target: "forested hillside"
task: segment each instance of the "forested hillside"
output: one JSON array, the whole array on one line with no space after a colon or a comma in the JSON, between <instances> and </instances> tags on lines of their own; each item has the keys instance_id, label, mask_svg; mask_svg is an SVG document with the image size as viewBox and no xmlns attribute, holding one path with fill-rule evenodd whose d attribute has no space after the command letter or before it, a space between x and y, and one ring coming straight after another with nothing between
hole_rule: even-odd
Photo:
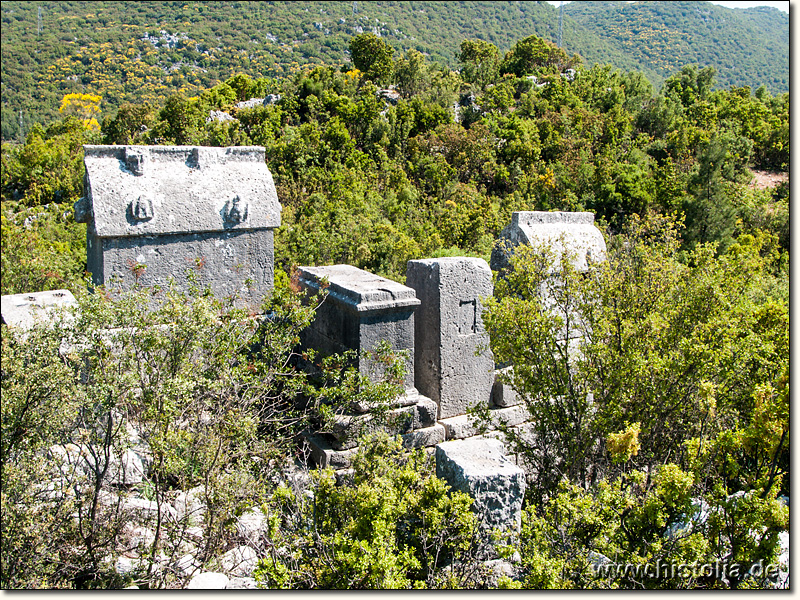
<instances>
[{"instance_id":1,"label":"forested hillside","mask_svg":"<svg viewBox=\"0 0 800 600\"><path fill-rule=\"evenodd\" d=\"M789 15L775 8L759 7L744 9L730 9L705 2L688 1L672 2L615 2L581 1L567 3L563 9L571 21L602 38L606 44L625 57L625 63L616 62L617 58L604 58L605 49L588 46L577 40L569 49L579 52L589 63L609 62L618 67L642 70L654 84L660 84L664 78L685 64L712 65L718 70L718 83L721 87L750 85L754 87L763 84L774 93L789 91Z\"/></svg>"},{"instance_id":2,"label":"forested hillside","mask_svg":"<svg viewBox=\"0 0 800 600\"><path fill-rule=\"evenodd\" d=\"M57 116L61 98L68 93L89 93L101 96L101 113L112 114L123 102L162 102L171 92L195 93L243 71L255 77L293 74L304 64L349 64L348 38L362 32L375 32L399 52L416 49L434 62L456 69L458 48L462 39L479 38L494 44L504 53L515 41L534 34L555 43L558 36L558 9L544 2L221 2L199 3L169 2L29 2L7 1L2 3L2 138L18 140L35 122L43 123ZM702 2L659 2L629 3L575 2L566 5L562 44L570 54L579 53L589 65L597 63L643 72L656 88L671 73L687 63L717 68L717 83L722 89L732 85L766 86L773 95L788 91L788 16L776 10L730 10Z\"/></svg>"}]
</instances>

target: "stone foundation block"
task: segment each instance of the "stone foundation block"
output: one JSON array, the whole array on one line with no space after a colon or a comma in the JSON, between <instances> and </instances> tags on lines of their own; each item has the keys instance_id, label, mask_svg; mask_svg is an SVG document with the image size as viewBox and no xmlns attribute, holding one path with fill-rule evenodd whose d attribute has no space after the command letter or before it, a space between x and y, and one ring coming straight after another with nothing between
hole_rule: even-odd
<instances>
[{"instance_id":1,"label":"stone foundation block","mask_svg":"<svg viewBox=\"0 0 800 600\"><path fill-rule=\"evenodd\" d=\"M408 433L413 430L429 427L435 424L437 407L435 402L420 395L416 404L395 409L390 411L383 417L374 416L370 414L352 415L343 415L338 417L332 428L331 434L334 439L331 443L334 449L340 450L354 448L358 443L360 437L380 431L395 435Z\"/></svg>"},{"instance_id":2,"label":"stone foundation block","mask_svg":"<svg viewBox=\"0 0 800 600\"><path fill-rule=\"evenodd\" d=\"M403 446L408 449L412 449L424 447L430 447L440 443L446 439L444 427L438 423L432 426L416 430L401 436L403 441Z\"/></svg>"},{"instance_id":3,"label":"stone foundation block","mask_svg":"<svg viewBox=\"0 0 800 600\"><path fill-rule=\"evenodd\" d=\"M511 407L519 404L523 401L517 395L512 386L501 381L501 375L509 372L513 367L505 367L507 368L495 371L494 382L492 392L492 405L500 407Z\"/></svg>"},{"instance_id":4,"label":"stone foundation block","mask_svg":"<svg viewBox=\"0 0 800 600\"><path fill-rule=\"evenodd\" d=\"M481 428L476 418L471 415L461 415L445 419L440 419L439 423L445 427L447 439L466 439L481 434ZM495 430L502 424L509 428L518 425L528 420L529 414L523 404L505 408L493 408L489 410L489 421L487 425L487 431Z\"/></svg>"}]
</instances>

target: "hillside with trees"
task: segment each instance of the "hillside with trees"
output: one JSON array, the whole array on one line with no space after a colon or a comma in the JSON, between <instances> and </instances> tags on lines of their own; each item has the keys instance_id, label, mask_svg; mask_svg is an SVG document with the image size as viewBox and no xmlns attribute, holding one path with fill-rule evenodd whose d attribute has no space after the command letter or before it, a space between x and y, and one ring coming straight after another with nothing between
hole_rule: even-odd
<instances>
[{"instance_id":1,"label":"hillside with trees","mask_svg":"<svg viewBox=\"0 0 800 600\"><path fill-rule=\"evenodd\" d=\"M603 49L583 47L579 33L573 48L590 62L609 62L621 68L642 70L654 85L658 85L675 70L686 64L713 66L717 71L719 85L723 87L749 85L753 88L763 84L774 93L789 91L789 15L775 8L763 7L731 9L705 2L688 1L674 2L614 2L582 1L565 4L564 11L573 22L600 37L626 58L625 64L603 57Z\"/></svg>"},{"instance_id":2,"label":"hillside with trees","mask_svg":"<svg viewBox=\"0 0 800 600\"><path fill-rule=\"evenodd\" d=\"M478 38L493 44L504 53L518 40L533 34L555 43L558 38L558 9L544 2L295 2L217 2L213 3L76 1L51 3L9 1L2 4L2 138L19 140L36 123L44 124L58 115L61 98L68 93L100 95L102 115L113 114L124 102L161 104L170 94L181 91L191 95L226 80L241 70L255 77L274 77L295 74L303 65L350 64L348 39L362 32L374 32L400 53L416 49L429 60L452 69L458 68L458 47L463 39ZM788 16L776 10L732 10L701 2L662 2L626 3L580 2L565 5L563 44L569 54L580 54L588 64L610 64L620 69L641 71L656 88L675 70L687 64L715 67L719 88L764 85L773 95L788 91Z\"/></svg>"},{"instance_id":3,"label":"hillside with trees","mask_svg":"<svg viewBox=\"0 0 800 600\"><path fill-rule=\"evenodd\" d=\"M789 94L758 86L721 86L714 65L679 65L655 88L643 72L592 63L538 35L522 34L504 48L481 37L464 37L448 47L457 64L435 61L416 48L397 49L392 38L366 31L345 37L349 63L302 65L269 77L248 57L225 80L183 88L152 88L153 97L125 96L112 111L92 89L47 84L56 110L46 122L32 125L23 141L2 144L2 295L66 287L79 297L80 313L24 335L2 326L2 587L182 587L188 578L175 566L191 543L194 558L210 569L239 537L236 518L258 506L267 516L255 577L262 586L274 588L750 588L776 585L764 572L753 576L751 566L776 564L789 523ZM448 492L423 453L407 455L389 439L364 440L352 474L341 480L328 471L304 478L289 469L306 427L323 427L353 398L384 402L398 392L394 376L373 386L333 359L314 378L296 368L298 332L314 317L292 280L293 266L345 263L403 282L408 259L467 255L488 258L500 231L517 210L593 211L607 241L608 261L576 274L567 258L537 247L517 255L513 274L498 279L483 316L497 362L515 365L509 381L537 421L530 437L511 436L512 448L529 470L521 534L500 544L503 557L518 556L512 574L492 579L483 570L488 549L476 536L469 498ZM198 289L189 294L143 289L120 296L86 292L85 225L74 222L72 204L83 195L83 144L263 145L283 211L275 237L275 293L265 300L263 323ZM123 423L133 421L153 452L149 477L126 488L97 460L130 436ZM735 572L641 577L638 572L598 570L598 555L620 564L735 564ZM158 513L158 535L131 541L123 489L136 489ZM190 540L187 520L167 518L162 505L201 487L206 511ZM189 25L195 12L218 5L140 4ZM64 469L63 457L78 447L95 456L88 469ZM559 342L565 325L587 340L578 358ZM124 51L81 55L83 66L123 59ZM113 566L134 547L138 566L126 572ZM767 187L753 184L755 172L768 173L780 183ZM552 311L552 303L581 317L568 323ZM403 10L428 10L427 3L385 4ZM170 52L146 41L156 63ZM93 20L112 4L92 3ZM561 278L548 276L560 264Z\"/></svg>"}]
</instances>

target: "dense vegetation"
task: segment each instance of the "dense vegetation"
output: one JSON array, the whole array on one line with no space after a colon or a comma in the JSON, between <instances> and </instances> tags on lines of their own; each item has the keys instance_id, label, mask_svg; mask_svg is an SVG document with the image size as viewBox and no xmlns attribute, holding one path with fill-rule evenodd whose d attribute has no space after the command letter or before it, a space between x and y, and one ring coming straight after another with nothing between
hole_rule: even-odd
<instances>
[{"instance_id":1,"label":"dense vegetation","mask_svg":"<svg viewBox=\"0 0 800 600\"><path fill-rule=\"evenodd\" d=\"M276 77L293 74L307 64L349 64L348 39L362 32L376 32L400 54L414 48L430 60L455 69L461 40L480 37L505 52L518 40L533 34L555 43L558 37L558 9L544 2L313 2L215 2L211 3L74 1L51 3L9 1L2 4L2 140L22 139L34 123L47 124L57 113L61 99L66 93L88 93L101 95L103 115L111 115L124 103L162 102L168 95L181 91L190 95L224 81L239 71L255 77ZM731 10L700 2L655 2L625 3L581 2L566 4L562 42L569 53L580 53L589 65L597 63L643 72L655 87L686 63L717 68L719 87L765 85L772 95L788 91L788 15L774 9Z\"/></svg>"},{"instance_id":2,"label":"dense vegetation","mask_svg":"<svg viewBox=\"0 0 800 600\"><path fill-rule=\"evenodd\" d=\"M109 448L120 416L135 420L157 451L153 497L211 481L203 560L211 562L231 537L231 516L260 501L272 519L258 574L267 585L286 587L741 587L766 585L765 578L720 577L652 578L590 569L599 554L626 563L726 561L742 565L775 562L779 533L788 526L788 509L777 497L789 491L788 429L789 97L746 86L716 89L714 68L691 65L673 69L657 92L642 73L589 64L534 35L510 43L508 52L487 40L465 39L452 50L461 70L431 61L417 50L393 51L385 39L366 33L347 39L346 47L357 67L318 65L275 79L249 68L192 96L185 90L148 103L128 102L97 120L97 96L63 89L60 118L31 128L23 144L2 143L2 294L68 287L81 297L81 321L35 332L37 349L3 327L3 559L4 586L119 585L108 568L125 515L76 501L105 494L105 470L74 474L77 497L32 484L52 476L54 459L43 450L66 442ZM337 486L323 473L305 491L278 477L280 459L303 426L325 426L331 398L388 397L395 391L391 380L372 388L331 363L327 381L311 381L288 367L297 331L312 315L292 292L291 266L345 262L402 281L408 259L447 255L487 255L514 210L591 210L608 238L609 262L575 274L568 259L536 248L519 254L513 274L499 280L485 317L497 361L515 365L509 380L538 420L532 436L511 438L530 470L522 534L502 551L520 553L517 578L488 580L475 566L487 555L463 496L448 494L421 455L407 456L384 440L367 444L351 478ZM71 204L82 195L81 143L264 145L284 210L276 236L277 290L262 326L200 292L187 299L166 294L161 310L151 315L136 295L120 303L84 292L84 227L72 221ZM153 586L179 585L179 578L151 567L167 547L154 542L139 582ZM766 190L750 186L753 168L784 174L784 184ZM562 341L564 326L588 340L578 359ZM176 428L174 416L209 412L207 418ZM270 94L281 99L249 108L236 103ZM554 313L536 291L547 288L561 310ZM177 554L183 529L164 533ZM113 345L101 334L110 326L120 331ZM301 396L316 399L298 408L289 400ZM561 278L550 277L551 260L561 265ZM211 111L226 111L231 120L211 119ZM59 351L65 334L74 344Z\"/></svg>"}]
</instances>

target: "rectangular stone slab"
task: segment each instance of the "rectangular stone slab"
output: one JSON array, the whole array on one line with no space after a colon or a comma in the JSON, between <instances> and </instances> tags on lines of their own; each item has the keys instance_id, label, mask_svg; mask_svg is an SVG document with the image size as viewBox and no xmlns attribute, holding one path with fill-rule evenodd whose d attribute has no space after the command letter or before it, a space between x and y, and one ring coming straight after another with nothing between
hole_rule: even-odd
<instances>
[{"instance_id":1,"label":"rectangular stone slab","mask_svg":"<svg viewBox=\"0 0 800 600\"><path fill-rule=\"evenodd\" d=\"M4 295L0 300L0 313L3 323L10 327L16 327L23 330L32 327L37 321L48 322L52 310L61 307L67 307L76 304L76 299L70 291L65 289L22 294Z\"/></svg>"}]
</instances>

